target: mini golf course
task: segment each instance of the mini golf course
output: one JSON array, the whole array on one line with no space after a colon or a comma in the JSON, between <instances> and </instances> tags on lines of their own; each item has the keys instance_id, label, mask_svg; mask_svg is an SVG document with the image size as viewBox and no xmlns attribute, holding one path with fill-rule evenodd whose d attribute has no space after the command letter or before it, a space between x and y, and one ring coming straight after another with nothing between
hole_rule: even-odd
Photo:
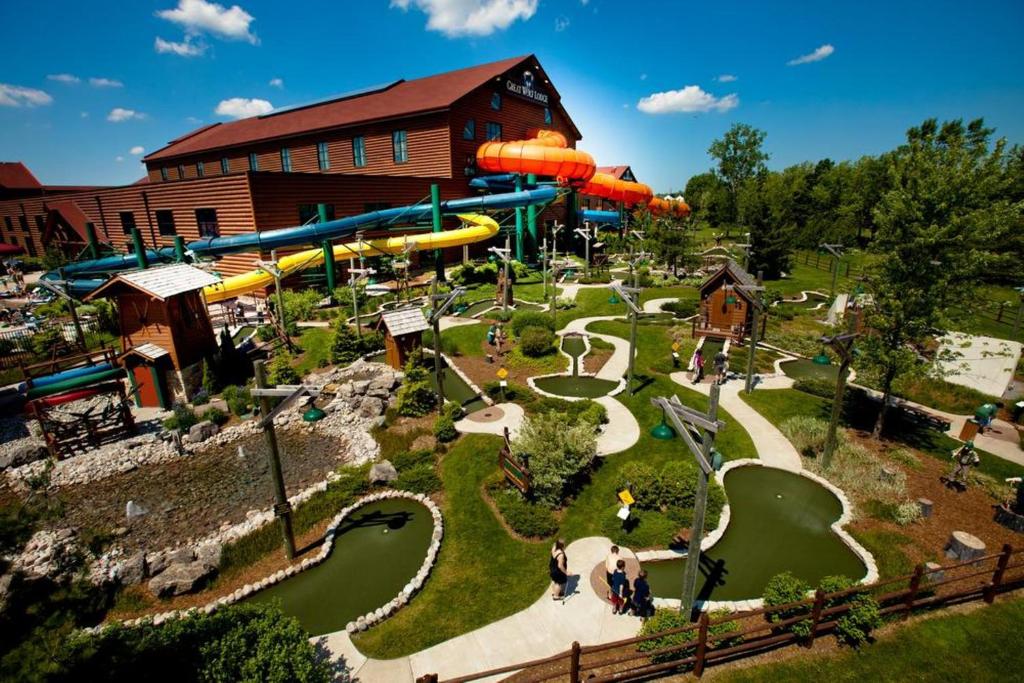
<instances>
[{"instance_id":1,"label":"mini golf course","mask_svg":"<svg viewBox=\"0 0 1024 683\"><path fill-rule=\"evenodd\" d=\"M352 513L338 528L330 556L322 563L254 595L246 602L261 603L278 603L285 614L296 617L311 635L320 635L344 629L347 623L390 602L417 573L430 545L433 524L429 510L420 503L407 499L392 499L367 504Z\"/></svg>"},{"instance_id":2,"label":"mini golf course","mask_svg":"<svg viewBox=\"0 0 1024 683\"><path fill-rule=\"evenodd\" d=\"M582 334L564 334L561 339L561 350L572 358L572 367L571 374L560 374L534 378L532 382L536 388L544 392L558 396L573 398L596 398L607 395L619 387L619 382L599 378L592 376L579 374L579 366L588 349L586 342Z\"/></svg>"},{"instance_id":3,"label":"mini golf course","mask_svg":"<svg viewBox=\"0 0 1024 683\"><path fill-rule=\"evenodd\" d=\"M760 598L769 578L787 570L813 586L826 576L841 574L858 581L867 571L861 560L831 529L831 524L842 516L842 504L834 494L813 480L784 470L757 466L742 466L726 473L724 484L730 505L730 519L723 537L702 555L700 598L722 601ZM684 559L645 563L654 596L677 599L681 590Z\"/></svg>"},{"instance_id":4,"label":"mini golf course","mask_svg":"<svg viewBox=\"0 0 1024 683\"><path fill-rule=\"evenodd\" d=\"M837 381L839 369L837 365L833 364L821 364L810 359L801 358L781 363L781 368L784 374L795 380L804 379L819 379L826 380L833 383Z\"/></svg>"}]
</instances>

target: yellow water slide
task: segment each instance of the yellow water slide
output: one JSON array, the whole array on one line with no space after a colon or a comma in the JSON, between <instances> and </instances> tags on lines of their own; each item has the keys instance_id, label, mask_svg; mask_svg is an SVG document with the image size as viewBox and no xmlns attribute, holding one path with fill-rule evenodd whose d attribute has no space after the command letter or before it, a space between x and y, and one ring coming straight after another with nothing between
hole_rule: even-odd
<instances>
[{"instance_id":1,"label":"yellow water slide","mask_svg":"<svg viewBox=\"0 0 1024 683\"><path fill-rule=\"evenodd\" d=\"M411 251L441 249L466 245L486 240L497 234L499 226L493 218L482 214L457 214L464 227L449 231L424 233L350 242L333 246L335 260L346 260L360 257L401 254L407 250ZM207 303L216 303L273 285L274 276L260 267L242 274L228 277L203 289ZM278 260L278 266L285 276L310 268L321 266L324 261L323 249L306 250L285 256Z\"/></svg>"}]
</instances>

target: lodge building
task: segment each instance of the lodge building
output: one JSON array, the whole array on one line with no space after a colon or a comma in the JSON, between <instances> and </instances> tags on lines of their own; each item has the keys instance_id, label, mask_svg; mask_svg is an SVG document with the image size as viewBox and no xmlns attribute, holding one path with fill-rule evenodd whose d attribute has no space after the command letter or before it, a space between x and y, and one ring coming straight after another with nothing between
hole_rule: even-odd
<instances>
[{"instance_id":1,"label":"lodge building","mask_svg":"<svg viewBox=\"0 0 1024 683\"><path fill-rule=\"evenodd\" d=\"M55 246L74 258L86 247L89 223L101 242L120 252L131 251L131 229L138 228L147 247L171 246L177 234L187 242L208 236L237 234L295 226L315 216L317 203L328 204L328 214L338 217L425 201L432 183L439 184L442 200L478 195L469 183L477 174L474 156L479 145L490 139L524 139L531 128L557 129L574 146L582 137L537 58L529 55L412 80L402 80L311 104L278 110L262 116L205 126L184 135L145 157L146 177L128 186L75 188L43 186L20 164L4 164L0 171L0 240L23 247L33 256ZM250 270L258 254L225 255L217 269L224 277ZM564 201L544 209L537 222L568 219Z\"/></svg>"}]
</instances>

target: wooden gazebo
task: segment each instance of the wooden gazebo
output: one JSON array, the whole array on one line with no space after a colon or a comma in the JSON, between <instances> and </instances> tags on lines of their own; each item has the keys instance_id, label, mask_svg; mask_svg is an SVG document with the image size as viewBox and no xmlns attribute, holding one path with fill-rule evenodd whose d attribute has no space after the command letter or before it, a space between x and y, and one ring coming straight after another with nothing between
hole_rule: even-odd
<instances>
[{"instance_id":1,"label":"wooden gazebo","mask_svg":"<svg viewBox=\"0 0 1024 683\"><path fill-rule=\"evenodd\" d=\"M744 291L744 287L755 287L757 283L754 277L732 260L728 259L724 264L704 281L700 288L700 315L693 328L693 336L708 336L742 341L750 332L753 316L753 303L750 292Z\"/></svg>"}]
</instances>

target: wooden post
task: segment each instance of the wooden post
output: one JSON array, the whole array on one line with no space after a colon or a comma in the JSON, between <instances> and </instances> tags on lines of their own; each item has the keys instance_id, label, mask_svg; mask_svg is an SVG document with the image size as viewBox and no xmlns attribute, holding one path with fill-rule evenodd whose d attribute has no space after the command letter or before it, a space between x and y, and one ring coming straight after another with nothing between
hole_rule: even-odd
<instances>
[{"instance_id":1,"label":"wooden post","mask_svg":"<svg viewBox=\"0 0 1024 683\"><path fill-rule=\"evenodd\" d=\"M825 593L821 588L818 588L815 594L814 602L812 610L812 622L809 637L806 642L807 647L812 646L815 639L817 627L820 621L822 612L824 607Z\"/></svg>"},{"instance_id":2,"label":"wooden post","mask_svg":"<svg viewBox=\"0 0 1024 683\"><path fill-rule=\"evenodd\" d=\"M693 673L698 678L702 676L705 666L707 646L708 624L709 619L707 611L701 613L698 623L698 640L695 657L695 661Z\"/></svg>"},{"instance_id":3,"label":"wooden post","mask_svg":"<svg viewBox=\"0 0 1024 683\"><path fill-rule=\"evenodd\" d=\"M581 647L578 641L574 641L571 646L570 663L570 683L580 683L580 667Z\"/></svg>"},{"instance_id":4,"label":"wooden post","mask_svg":"<svg viewBox=\"0 0 1024 683\"><path fill-rule=\"evenodd\" d=\"M747 394L751 393L754 387L754 375L756 346L758 342L758 322L761 302L760 293L755 291L751 293L753 299L750 303L752 309L752 321L749 342L750 346L748 356L745 383L745 390ZM757 281L758 287L761 287L763 282L763 272L759 270L757 274Z\"/></svg>"},{"instance_id":5,"label":"wooden post","mask_svg":"<svg viewBox=\"0 0 1024 683\"><path fill-rule=\"evenodd\" d=\"M291 506L288 500L284 483L275 429L272 421L264 427L264 433L267 446L272 480L275 496L274 514L279 518L285 546L285 552L288 560L293 560L295 553L295 544L291 516ZM256 386L260 388L267 388L265 361L259 360L254 363ZM262 395L259 399L261 420L272 411L270 398Z\"/></svg>"},{"instance_id":6,"label":"wooden post","mask_svg":"<svg viewBox=\"0 0 1024 683\"><path fill-rule=\"evenodd\" d=\"M1009 544L1004 544L1001 555L999 556L995 570L990 584L985 587L983 591L983 598L986 603L991 604L994 600L996 594L1002 583L1004 574L1013 551Z\"/></svg>"},{"instance_id":7,"label":"wooden post","mask_svg":"<svg viewBox=\"0 0 1024 683\"><path fill-rule=\"evenodd\" d=\"M437 392L438 406L439 410L443 410L445 401L444 383L442 367L439 318L436 313L438 307L437 294L437 286L438 280L435 278L432 285L431 292L431 306L436 315L432 315L433 321L434 368L438 390Z\"/></svg>"},{"instance_id":8,"label":"wooden post","mask_svg":"<svg viewBox=\"0 0 1024 683\"><path fill-rule=\"evenodd\" d=\"M509 261L511 257L510 235L506 235L505 249L503 263L504 285L502 296L502 309L503 313L507 313L508 308L510 301L510 294L511 290L509 276Z\"/></svg>"},{"instance_id":9,"label":"wooden post","mask_svg":"<svg viewBox=\"0 0 1024 683\"><path fill-rule=\"evenodd\" d=\"M909 583L907 596L904 601L907 614L909 614L913 608L920 586L925 569L922 564L918 564L915 568Z\"/></svg>"}]
</instances>

